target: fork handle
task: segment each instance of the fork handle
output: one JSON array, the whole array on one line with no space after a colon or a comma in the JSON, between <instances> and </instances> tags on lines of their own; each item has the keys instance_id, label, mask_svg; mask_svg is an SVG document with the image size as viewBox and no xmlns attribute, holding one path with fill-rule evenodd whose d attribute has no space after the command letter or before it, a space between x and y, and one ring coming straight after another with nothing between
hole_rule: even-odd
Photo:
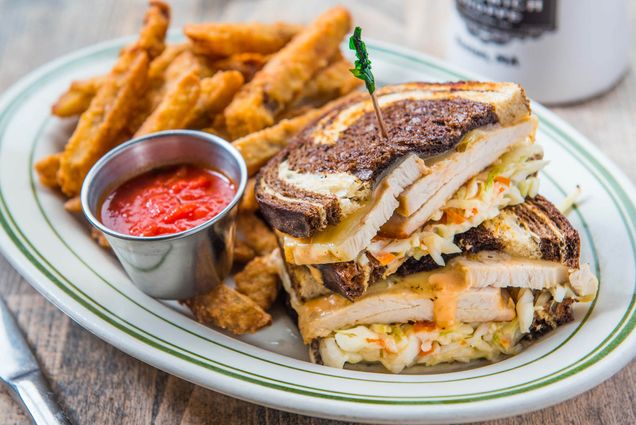
<instances>
[{"instance_id":1,"label":"fork handle","mask_svg":"<svg viewBox=\"0 0 636 425\"><path fill-rule=\"evenodd\" d=\"M31 417L33 423L37 425L70 425L70 423L56 401L46 381L40 371L36 370L19 377L12 379L8 386L12 391L14 398L21 404Z\"/></svg>"}]
</instances>

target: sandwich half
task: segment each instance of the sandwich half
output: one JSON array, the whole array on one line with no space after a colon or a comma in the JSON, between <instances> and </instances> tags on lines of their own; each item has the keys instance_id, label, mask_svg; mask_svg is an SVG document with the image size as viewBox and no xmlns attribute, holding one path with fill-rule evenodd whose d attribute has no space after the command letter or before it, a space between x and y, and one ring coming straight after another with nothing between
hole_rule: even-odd
<instances>
[{"instance_id":1,"label":"sandwich half","mask_svg":"<svg viewBox=\"0 0 636 425\"><path fill-rule=\"evenodd\" d=\"M310 298L318 293L333 291L352 301L361 297L374 282L390 277L411 260L433 261L438 267L444 265L446 256L462 252L455 238L498 214L505 207L518 204L538 192L537 173L545 164L540 146L534 144L536 124L523 89L512 83L461 82L457 83L412 83L383 87L377 93L389 134L388 140L381 139L370 100L363 94L356 94L310 125L291 141L290 146L264 167L257 182L255 194L263 215L276 230L293 285L309 290L301 297Z\"/></svg>"},{"instance_id":2,"label":"sandwich half","mask_svg":"<svg viewBox=\"0 0 636 425\"><path fill-rule=\"evenodd\" d=\"M287 265L283 273L283 282L305 343L309 346L312 361L334 367L358 363L379 363L394 374L416 364L429 365L457 361L466 362L481 358L495 360L504 355L516 354L530 341L571 320L573 303L591 301L596 295L598 282L587 264L579 264L580 242L578 234L565 217L545 198L537 196L518 205L505 207L499 214L454 239L461 252L446 255L444 267L429 259L408 259L393 276L373 283L365 293L354 301L316 285L310 298L308 288L301 289L293 283L294 266Z\"/></svg>"}]
</instances>

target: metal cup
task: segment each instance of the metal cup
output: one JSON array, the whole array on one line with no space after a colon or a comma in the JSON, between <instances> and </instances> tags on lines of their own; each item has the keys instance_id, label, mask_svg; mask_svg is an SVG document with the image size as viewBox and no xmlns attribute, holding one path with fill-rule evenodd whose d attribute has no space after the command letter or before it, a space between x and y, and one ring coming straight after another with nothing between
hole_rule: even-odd
<instances>
[{"instance_id":1,"label":"metal cup","mask_svg":"<svg viewBox=\"0 0 636 425\"><path fill-rule=\"evenodd\" d=\"M90 224L104 234L133 283L146 294L160 299L185 299L211 290L229 274L232 261L237 205L244 192L248 176L245 163L239 152L228 142L216 136L204 132L185 130L170 130L138 138L125 143L110 151L95 164L86 176L81 192L81 202L84 213ZM131 178L155 168L186 163L205 166L221 172L232 180L237 187L236 193L225 209L208 221L193 228L178 233L147 237L133 236L117 232L105 226L97 219L102 201L109 191Z\"/></svg>"}]
</instances>

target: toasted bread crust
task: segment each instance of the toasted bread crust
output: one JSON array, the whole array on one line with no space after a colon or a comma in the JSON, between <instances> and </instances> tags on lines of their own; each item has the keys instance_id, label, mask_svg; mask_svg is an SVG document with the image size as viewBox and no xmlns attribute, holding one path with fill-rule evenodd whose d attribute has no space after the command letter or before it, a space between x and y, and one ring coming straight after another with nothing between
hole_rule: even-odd
<instances>
[{"instance_id":1,"label":"toasted bread crust","mask_svg":"<svg viewBox=\"0 0 636 425\"><path fill-rule=\"evenodd\" d=\"M318 270L320 270L324 286L334 292L339 293L349 300L353 300L361 296L366 290L369 285L377 281L382 277L385 267L380 265L371 255L367 255L368 263L363 266L356 262L352 261L317 265Z\"/></svg>"},{"instance_id":2,"label":"toasted bread crust","mask_svg":"<svg viewBox=\"0 0 636 425\"><path fill-rule=\"evenodd\" d=\"M257 179L255 190L255 196L261 212L270 225L274 228L296 237L309 237L314 230L339 221L341 216L340 206L335 196L322 195L307 191L287 183L278 178L278 165L285 159L285 150L272 159L269 165L263 168ZM292 209L288 202L282 202L279 196L295 199L304 199L305 202L294 203ZM275 195L262 188L265 181Z\"/></svg>"},{"instance_id":3,"label":"toasted bread crust","mask_svg":"<svg viewBox=\"0 0 636 425\"><path fill-rule=\"evenodd\" d=\"M389 134L388 141L381 139L368 95L357 94L313 122L293 138L289 146L263 168L256 187L256 197L263 213L273 227L294 237L308 238L343 219L338 196L312 192L282 183L279 170L283 163L290 170L302 176L341 173L355 178L362 182L376 182L383 172L409 153L415 153L424 158L442 154L453 149L467 132L491 124L510 125L528 116L530 112L529 103L522 89L517 85L506 83L459 82L455 83L410 83L385 87L377 92L382 103L382 96L395 96L381 107ZM497 97L493 93L505 95ZM278 192L284 187L284 193Z\"/></svg>"},{"instance_id":4,"label":"toasted bread crust","mask_svg":"<svg viewBox=\"0 0 636 425\"><path fill-rule=\"evenodd\" d=\"M462 250L462 254L484 251L503 251L512 255L529 256L536 259L558 262L572 268L579 268L580 239L578 233L558 209L540 194L534 198L529 198L522 204L505 208L499 216L465 232L455 236L454 243ZM353 261L349 262L326 264L316 266L320 272L322 285L332 291L338 293L350 300L354 300L363 294L368 286L381 279L385 269L369 254L368 264L362 266ZM503 236L493 231L506 215L512 215L522 228L537 235L536 248L532 253L521 252ZM418 259L410 258L401 265L396 273L403 276L420 272L433 270L440 267L429 255ZM296 275L291 277L296 288L301 287L304 282L294 282L294 278L311 279L311 273ZM461 254L442 255L446 262Z\"/></svg>"},{"instance_id":5,"label":"toasted bread crust","mask_svg":"<svg viewBox=\"0 0 636 425\"><path fill-rule=\"evenodd\" d=\"M579 268L580 246L580 238L578 233L563 214L551 203L541 195L537 195L534 199L510 208L528 229L540 238L539 246L541 251L541 258L546 260L560 262L571 268Z\"/></svg>"},{"instance_id":6,"label":"toasted bread crust","mask_svg":"<svg viewBox=\"0 0 636 425\"><path fill-rule=\"evenodd\" d=\"M375 113L371 111L366 112L341 132L334 144L315 143L316 131L320 132L328 122L320 121L316 126L307 128L297 136L295 146L290 149L286 158L291 169L304 173L329 173L340 172L354 175L362 180L372 180L376 178L400 157L413 152L425 158L442 154L454 148L465 134L473 129L498 122L493 105L459 98L455 99L417 100L412 99L396 101L382 108L382 113L388 132L388 140L382 139ZM334 121L338 115L332 115L328 121Z\"/></svg>"},{"instance_id":7,"label":"toasted bread crust","mask_svg":"<svg viewBox=\"0 0 636 425\"><path fill-rule=\"evenodd\" d=\"M536 312L535 313L533 322L530 327L530 333L524 338L529 341L535 340L555 329L560 326L573 320L572 304L575 302L572 298L566 298L561 302L551 301L549 305L544 307L544 309Z\"/></svg>"},{"instance_id":8,"label":"toasted bread crust","mask_svg":"<svg viewBox=\"0 0 636 425\"><path fill-rule=\"evenodd\" d=\"M562 263L570 268L579 268L580 238L578 233L563 214L549 201L540 194L533 198L528 198L524 203L508 207L502 211L501 215L481 225L455 237L455 244L461 248L463 253L473 253L486 250L503 251L508 252L513 255L522 255L514 247L509 245L500 235L493 232L492 228L506 215L514 215L519 225L538 237L538 251L534 258ZM422 271L427 271L439 267L430 257L430 255L417 260L410 258L397 270L399 274L406 275ZM442 256L446 261L460 254Z\"/></svg>"}]
</instances>

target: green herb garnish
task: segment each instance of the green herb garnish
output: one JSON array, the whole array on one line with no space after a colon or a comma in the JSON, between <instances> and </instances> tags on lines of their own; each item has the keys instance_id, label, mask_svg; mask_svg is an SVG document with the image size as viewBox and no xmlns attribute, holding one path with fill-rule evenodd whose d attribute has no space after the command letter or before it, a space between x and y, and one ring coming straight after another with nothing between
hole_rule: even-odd
<instances>
[{"instance_id":1,"label":"green herb garnish","mask_svg":"<svg viewBox=\"0 0 636 425\"><path fill-rule=\"evenodd\" d=\"M379 105L374 94L375 90L375 80L371 68L371 64L365 44L361 38L361 27L356 27L353 34L349 40L349 48L355 51L357 59L355 62L355 68L349 71L357 78L364 81L367 89L371 97L381 132L383 138L388 139L388 134L383 119Z\"/></svg>"}]
</instances>

